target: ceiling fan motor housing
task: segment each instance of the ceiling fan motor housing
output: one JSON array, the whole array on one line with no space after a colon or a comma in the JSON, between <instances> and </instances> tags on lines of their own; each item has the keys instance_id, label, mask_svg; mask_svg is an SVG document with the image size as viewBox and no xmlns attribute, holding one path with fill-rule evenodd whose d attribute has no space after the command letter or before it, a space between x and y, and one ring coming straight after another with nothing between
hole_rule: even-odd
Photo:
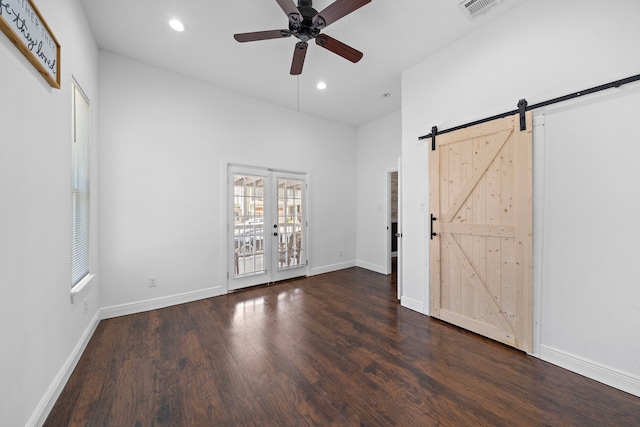
<instances>
[{"instance_id":1,"label":"ceiling fan motor housing","mask_svg":"<svg viewBox=\"0 0 640 427\"><path fill-rule=\"evenodd\" d=\"M312 6L312 0L299 0L298 9L303 19L299 25L294 22L290 22L289 27L295 37L304 42L314 39L319 35L321 30L317 25L313 26L313 18L319 13Z\"/></svg>"}]
</instances>

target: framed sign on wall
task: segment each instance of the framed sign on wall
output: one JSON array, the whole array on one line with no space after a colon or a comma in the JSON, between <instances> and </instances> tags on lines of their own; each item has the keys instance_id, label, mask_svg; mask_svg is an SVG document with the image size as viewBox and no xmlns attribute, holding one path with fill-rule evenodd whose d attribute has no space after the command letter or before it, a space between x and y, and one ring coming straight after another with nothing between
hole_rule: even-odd
<instances>
[{"instance_id":1,"label":"framed sign on wall","mask_svg":"<svg viewBox=\"0 0 640 427\"><path fill-rule=\"evenodd\" d=\"M25 56L52 87L60 89L60 45L32 0L0 0L0 28L5 34Z\"/></svg>"}]
</instances>

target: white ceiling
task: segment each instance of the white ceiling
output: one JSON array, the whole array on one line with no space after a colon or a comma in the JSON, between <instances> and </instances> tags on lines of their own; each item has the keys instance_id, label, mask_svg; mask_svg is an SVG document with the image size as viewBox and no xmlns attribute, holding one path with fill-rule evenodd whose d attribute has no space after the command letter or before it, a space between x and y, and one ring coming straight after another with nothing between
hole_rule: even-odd
<instances>
[{"instance_id":1,"label":"white ceiling","mask_svg":"<svg viewBox=\"0 0 640 427\"><path fill-rule=\"evenodd\" d=\"M460 0L375 0L326 28L323 32L363 52L363 60L354 64L310 42L302 75L298 77L289 75L296 37L245 43L237 43L232 36L236 33L288 28L288 19L275 0L81 0L100 49L127 57L284 107L348 125L358 126L401 109L401 73L442 48L527 0L506 0L487 14L470 21L459 7ZM178 18L186 24L187 32L176 33L167 25L170 18ZM313 7L320 12L334 0L314 0ZM323 92L315 88L320 79L329 85Z\"/></svg>"}]
</instances>

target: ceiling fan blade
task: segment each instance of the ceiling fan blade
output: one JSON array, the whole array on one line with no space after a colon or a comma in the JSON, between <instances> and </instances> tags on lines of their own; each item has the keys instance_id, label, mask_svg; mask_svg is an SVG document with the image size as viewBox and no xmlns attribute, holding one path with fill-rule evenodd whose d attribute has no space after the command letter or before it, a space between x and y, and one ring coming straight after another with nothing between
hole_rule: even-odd
<instances>
[{"instance_id":1,"label":"ceiling fan blade","mask_svg":"<svg viewBox=\"0 0 640 427\"><path fill-rule=\"evenodd\" d=\"M281 8L289 18L290 22L295 22L299 24L302 20L298 9L293 0L276 0Z\"/></svg>"},{"instance_id":2,"label":"ceiling fan blade","mask_svg":"<svg viewBox=\"0 0 640 427\"><path fill-rule=\"evenodd\" d=\"M316 39L316 44L348 60L354 63L358 62L363 57L363 53L331 37L324 34L320 34Z\"/></svg>"},{"instance_id":3,"label":"ceiling fan blade","mask_svg":"<svg viewBox=\"0 0 640 427\"><path fill-rule=\"evenodd\" d=\"M363 6L371 2L371 0L336 0L336 1L317 14L313 19L313 27L322 29Z\"/></svg>"},{"instance_id":4,"label":"ceiling fan blade","mask_svg":"<svg viewBox=\"0 0 640 427\"><path fill-rule=\"evenodd\" d=\"M297 75L301 74L303 67L306 54L307 50L307 42L298 42L295 47L291 68L290 73L292 75Z\"/></svg>"},{"instance_id":5,"label":"ceiling fan blade","mask_svg":"<svg viewBox=\"0 0 640 427\"><path fill-rule=\"evenodd\" d=\"M234 34L234 38L239 42L247 42L263 40L272 39L285 38L291 36L291 32L288 30L270 30L266 31L251 32L247 33Z\"/></svg>"}]
</instances>

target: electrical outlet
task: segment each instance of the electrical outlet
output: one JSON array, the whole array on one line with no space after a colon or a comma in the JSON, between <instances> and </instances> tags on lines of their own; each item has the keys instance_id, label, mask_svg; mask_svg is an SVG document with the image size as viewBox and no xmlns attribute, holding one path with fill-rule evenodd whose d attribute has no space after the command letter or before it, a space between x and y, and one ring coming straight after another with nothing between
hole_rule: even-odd
<instances>
[{"instance_id":1,"label":"electrical outlet","mask_svg":"<svg viewBox=\"0 0 640 427\"><path fill-rule=\"evenodd\" d=\"M151 287L156 287L157 285L157 276L149 276L148 281L148 286Z\"/></svg>"},{"instance_id":2,"label":"electrical outlet","mask_svg":"<svg viewBox=\"0 0 640 427\"><path fill-rule=\"evenodd\" d=\"M88 312L88 301L86 298L83 302L83 306L84 314L86 315Z\"/></svg>"},{"instance_id":3,"label":"electrical outlet","mask_svg":"<svg viewBox=\"0 0 640 427\"><path fill-rule=\"evenodd\" d=\"M342 252L340 249L338 252L338 257L342 257Z\"/></svg>"}]
</instances>

